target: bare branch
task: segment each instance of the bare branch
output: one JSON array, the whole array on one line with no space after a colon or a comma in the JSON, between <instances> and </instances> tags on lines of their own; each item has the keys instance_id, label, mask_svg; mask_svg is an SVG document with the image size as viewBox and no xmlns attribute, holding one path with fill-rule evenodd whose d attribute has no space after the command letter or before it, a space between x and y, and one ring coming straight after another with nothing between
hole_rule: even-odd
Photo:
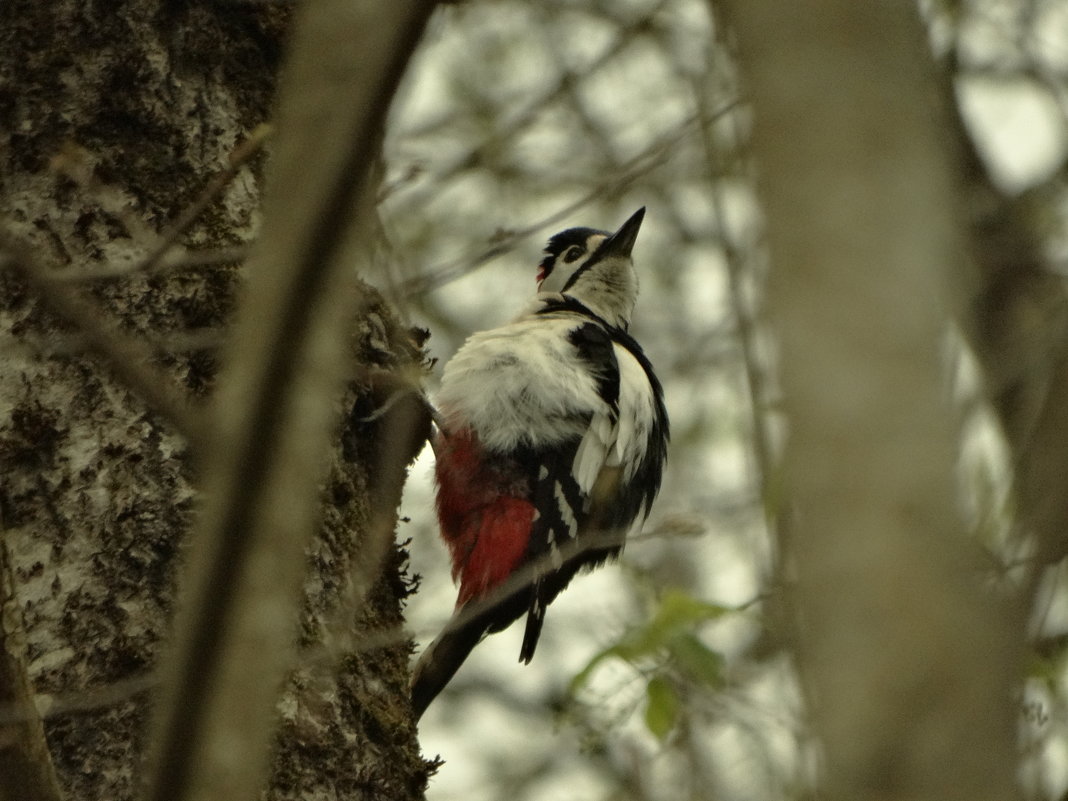
<instances>
[{"instance_id":1,"label":"bare branch","mask_svg":"<svg viewBox=\"0 0 1068 801\"><path fill-rule=\"evenodd\" d=\"M64 281L55 279L50 270L39 264L27 248L14 240L8 232L0 229L0 266L16 270L35 290L51 310L76 328L86 349L97 355L108 369L181 432L191 442L196 443L200 433L200 414L180 393L172 377L154 365L155 353L147 344L124 333L107 316L100 307L83 298L76 289Z\"/></svg>"},{"instance_id":2,"label":"bare branch","mask_svg":"<svg viewBox=\"0 0 1068 801\"><path fill-rule=\"evenodd\" d=\"M575 212L601 197L619 194L652 170L666 163L670 157L672 148L692 133L692 127L699 122L706 124L737 108L738 100L731 100L720 107L710 111L707 119L701 120L696 115L628 161L618 167L611 176L574 201L542 219L518 229L504 232L486 250L474 255L467 255L426 269L422 275L402 283L399 289L405 298L417 296L445 285L513 250L520 241L548 227L571 217Z\"/></svg>"},{"instance_id":3,"label":"bare branch","mask_svg":"<svg viewBox=\"0 0 1068 801\"><path fill-rule=\"evenodd\" d=\"M52 277L57 281L114 280L155 271L241 262L247 255L247 247L215 249L201 253L184 251L174 253L179 237L188 230L237 175L241 167L260 151L273 131L269 124L261 124L230 153L227 166L211 179L198 196L163 233L157 236L150 234L136 217L128 213L125 205L111 202L103 204L114 214L120 215L126 225L146 241L155 241L145 257L132 264L58 273ZM98 199L107 194L84 174L88 171L79 167L74 155L67 154L54 160L53 165L95 193Z\"/></svg>"},{"instance_id":4,"label":"bare branch","mask_svg":"<svg viewBox=\"0 0 1068 801\"><path fill-rule=\"evenodd\" d=\"M300 653L300 664L326 671L342 656L348 653L364 653L391 647L411 639L411 633L400 625L362 633L357 642L352 633L352 620L359 610L373 577L379 573L392 530L384 525L391 509L387 484L379 480L375 494L380 500L375 513L382 518L369 525L371 547L361 558L347 595L343 597L323 644L306 649ZM160 684L159 672L140 673L103 686L58 695L36 695L30 707L12 701L0 702L0 728L25 724L39 718L47 719L117 705L143 693L156 690ZM502 600L507 595L531 586L539 575L555 566L553 555L547 554L518 571L505 583L486 596L479 604L470 606L461 617L442 620L431 630L416 633L420 637L438 633L444 628L459 625ZM651 541L699 536L703 531L699 520L668 517L659 527L628 537L627 548ZM390 414L413 415L407 419L398 416L387 424L380 436L383 442L394 436L393 446L401 453L411 438L403 430L413 420L422 418L421 401L414 407L403 402L418 400L409 393L392 406ZM597 535L579 545L572 543L564 552L569 558L618 540L607 535ZM763 599L759 596L736 607L739 612ZM395 475L390 479L395 493L399 488ZM404 464L396 461L391 469L399 470ZM383 454L384 460L393 461L394 457Z\"/></svg>"},{"instance_id":5,"label":"bare branch","mask_svg":"<svg viewBox=\"0 0 1068 801\"><path fill-rule=\"evenodd\" d=\"M236 176L243 165L261 150L264 144L273 132L269 124L261 124L241 143L230 154L227 167L216 175L204 188L199 196L159 238L155 246L143 260L131 268L131 272L142 272L152 270L173 246L181 235L187 231L200 216L218 197L226 187Z\"/></svg>"},{"instance_id":6,"label":"bare branch","mask_svg":"<svg viewBox=\"0 0 1068 801\"><path fill-rule=\"evenodd\" d=\"M238 264L248 257L249 247L239 245L231 247L225 247L196 250L174 248L160 256L148 272L156 273L167 272L175 272L205 267ZM90 281L115 281L146 273L146 268L141 266L143 262L138 262L132 266L122 265L106 265L94 268L80 269L76 272L72 271L55 272L51 277L55 282L82 283Z\"/></svg>"},{"instance_id":7,"label":"bare branch","mask_svg":"<svg viewBox=\"0 0 1068 801\"><path fill-rule=\"evenodd\" d=\"M197 525L183 588L185 603L176 626L175 650L156 728L156 753L148 796L153 801L237 801L256 797L264 778L277 696L285 674L295 663L295 620L305 562L303 553L319 514L319 488L347 361L345 348L359 301L345 250L370 230L373 199L369 179L390 100L434 3L354 4L345 0L324 0L300 5L279 99L278 136L269 171L264 233L248 267L249 281L214 407L214 437L204 468L205 504Z\"/></svg>"}]
</instances>

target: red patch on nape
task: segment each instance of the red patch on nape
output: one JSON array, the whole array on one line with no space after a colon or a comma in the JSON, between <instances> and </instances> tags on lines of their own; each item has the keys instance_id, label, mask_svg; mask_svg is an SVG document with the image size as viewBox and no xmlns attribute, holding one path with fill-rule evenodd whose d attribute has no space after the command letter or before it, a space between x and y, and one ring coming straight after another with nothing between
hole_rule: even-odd
<instances>
[{"instance_id":1,"label":"red patch on nape","mask_svg":"<svg viewBox=\"0 0 1068 801\"><path fill-rule=\"evenodd\" d=\"M534 512L533 505L526 496L527 484L505 460L487 455L473 432L467 429L440 436L435 471L438 485L437 508L442 537L449 546L452 558L454 579L460 579L459 605L484 595L503 582L519 565L527 549Z\"/></svg>"}]
</instances>

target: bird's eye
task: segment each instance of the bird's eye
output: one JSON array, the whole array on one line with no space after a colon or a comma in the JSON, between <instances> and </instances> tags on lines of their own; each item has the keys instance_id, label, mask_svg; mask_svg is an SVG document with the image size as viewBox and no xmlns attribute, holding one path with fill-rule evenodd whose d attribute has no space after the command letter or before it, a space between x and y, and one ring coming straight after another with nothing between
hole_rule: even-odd
<instances>
[{"instance_id":1,"label":"bird's eye","mask_svg":"<svg viewBox=\"0 0 1068 801\"><path fill-rule=\"evenodd\" d=\"M564 252L563 257L565 263L571 263L578 259L583 253L583 249L577 245L573 245Z\"/></svg>"}]
</instances>

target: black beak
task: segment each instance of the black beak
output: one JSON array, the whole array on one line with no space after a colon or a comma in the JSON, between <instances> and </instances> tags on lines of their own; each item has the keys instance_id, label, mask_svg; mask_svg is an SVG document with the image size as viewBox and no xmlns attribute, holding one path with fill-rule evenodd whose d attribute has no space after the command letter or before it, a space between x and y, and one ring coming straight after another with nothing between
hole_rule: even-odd
<instances>
[{"instance_id":1,"label":"black beak","mask_svg":"<svg viewBox=\"0 0 1068 801\"><path fill-rule=\"evenodd\" d=\"M645 214L645 206L636 212L614 233L605 240L597 250L602 257L612 256L629 257L635 242Z\"/></svg>"}]
</instances>

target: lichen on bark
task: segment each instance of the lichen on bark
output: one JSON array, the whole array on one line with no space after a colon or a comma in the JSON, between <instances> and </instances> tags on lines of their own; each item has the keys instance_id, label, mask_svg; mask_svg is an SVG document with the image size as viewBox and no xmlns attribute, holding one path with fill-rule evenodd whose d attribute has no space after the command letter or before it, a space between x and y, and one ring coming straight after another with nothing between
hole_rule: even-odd
<instances>
[{"instance_id":1,"label":"lichen on bark","mask_svg":"<svg viewBox=\"0 0 1068 801\"><path fill-rule=\"evenodd\" d=\"M123 799L137 795L148 714L157 688L155 674L173 611L176 575L197 501L195 454L181 433L117 380L107 364L88 356L78 330L49 310L47 302L12 271L0 272L0 360L0 508L24 630L29 671L61 786L69 797ZM65 277L137 263L256 126L268 119L289 13L286 5L130 0L116 4L13 0L0 6L0 224L45 269ZM378 432L350 412L376 402L367 368L410 368L421 360L419 348L369 288L368 319L357 325L352 347L354 378L338 403L343 425L323 494L323 527L310 551L300 627L306 659L290 681L280 708L280 732L268 798L419 798L428 775L406 707L408 641L400 635L404 552L392 547L360 619L348 621L355 635L389 633L378 647L323 661L323 640L360 552L369 515L369 471ZM198 403L209 395L241 279L240 267L230 263L76 284L80 292L129 335L151 343L176 395ZM199 250L246 244L256 235L261 185L262 157L241 167L219 197L181 240L182 247Z\"/></svg>"}]
</instances>

